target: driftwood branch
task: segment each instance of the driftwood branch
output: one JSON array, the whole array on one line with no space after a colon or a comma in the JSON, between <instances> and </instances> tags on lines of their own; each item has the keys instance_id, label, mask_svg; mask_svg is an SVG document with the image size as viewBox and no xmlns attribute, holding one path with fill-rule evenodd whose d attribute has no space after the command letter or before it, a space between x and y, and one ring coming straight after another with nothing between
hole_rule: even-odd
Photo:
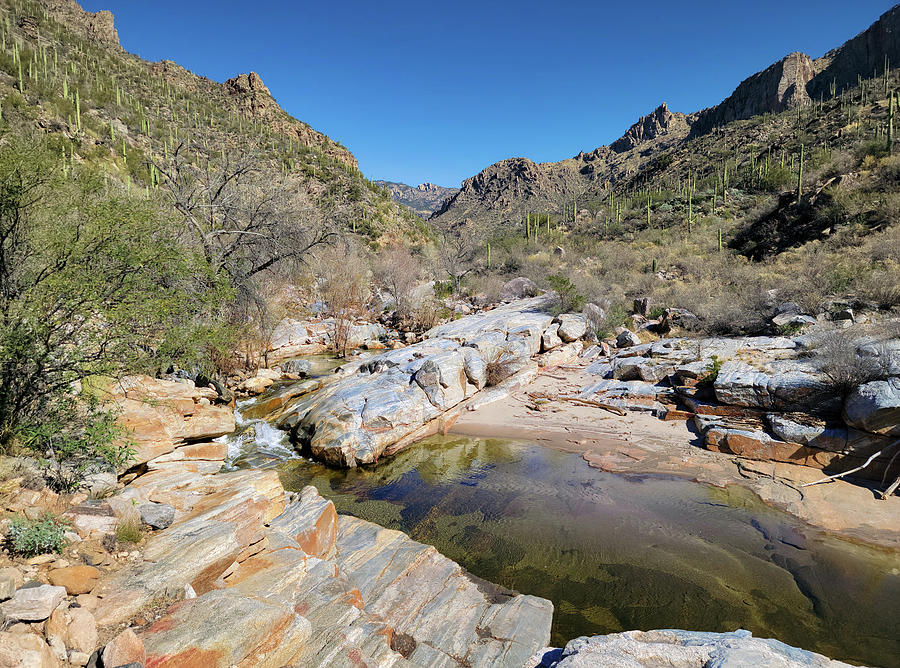
<instances>
[{"instance_id":1,"label":"driftwood branch","mask_svg":"<svg viewBox=\"0 0 900 668\"><path fill-rule=\"evenodd\" d=\"M619 407L596 401L579 397L560 395L554 396L541 393L525 393L532 399L554 400L565 401L579 405L600 408L611 412L621 416L627 415L627 411Z\"/></svg>"},{"instance_id":2,"label":"driftwood branch","mask_svg":"<svg viewBox=\"0 0 900 668\"><path fill-rule=\"evenodd\" d=\"M828 476L810 483L805 483L803 487L811 486L831 481L842 478L846 476L864 469L868 466L879 456L886 451L900 443L900 438L887 446L873 453L862 465L841 473Z\"/></svg>"}]
</instances>

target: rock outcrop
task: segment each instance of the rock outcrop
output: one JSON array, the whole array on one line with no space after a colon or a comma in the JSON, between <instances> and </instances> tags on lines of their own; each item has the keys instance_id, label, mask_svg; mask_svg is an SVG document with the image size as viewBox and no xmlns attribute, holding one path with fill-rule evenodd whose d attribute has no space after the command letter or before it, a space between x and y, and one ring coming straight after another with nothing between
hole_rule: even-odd
<instances>
[{"instance_id":1,"label":"rock outcrop","mask_svg":"<svg viewBox=\"0 0 900 668\"><path fill-rule=\"evenodd\" d=\"M640 118L635 124L631 126L621 138L610 144L610 148L618 154L632 149L645 142L656 138L666 133L675 119L684 119L684 114L673 114L668 108L664 101L659 107L649 114Z\"/></svg>"},{"instance_id":2,"label":"rock outcrop","mask_svg":"<svg viewBox=\"0 0 900 668\"><path fill-rule=\"evenodd\" d=\"M777 640L753 638L749 631L740 630L730 633L710 633L674 630L632 631L603 636L581 637L570 641L565 648L544 650L533 658L531 664L536 668L585 668L599 666L614 668L655 668L660 665L672 668L703 668L735 666L767 666L783 668L849 668L848 664L831 660L821 655L791 647Z\"/></svg>"},{"instance_id":3,"label":"rock outcrop","mask_svg":"<svg viewBox=\"0 0 900 668\"><path fill-rule=\"evenodd\" d=\"M351 665L388 666L522 666L549 638L552 605L544 599L509 592L472 577L432 547L415 542L403 534L355 518L336 515L333 505L309 486L298 495L285 495L275 471L246 471L207 477L161 471L142 476L124 492L135 500L168 502L180 510L173 525L147 541L143 562L107 580L94 591L102 597L97 619L106 626L129 620L151 602L189 590L197 595L171 605L158 621L137 630L150 666L204 665L212 668L245 665L279 667L285 665L322 666Z\"/></svg>"},{"instance_id":4,"label":"rock outcrop","mask_svg":"<svg viewBox=\"0 0 900 668\"><path fill-rule=\"evenodd\" d=\"M333 319L300 320L285 318L277 324L270 338L266 359L271 366L299 356L319 354L328 351L331 346L335 323ZM357 347L371 341L376 341L386 336L386 330L382 325L375 323L358 323L350 325L347 335L347 347Z\"/></svg>"},{"instance_id":5,"label":"rock outcrop","mask_svg":"<svg viewBox=\"0 0 900 668\"><path fill-rule=\"evenodd\" d=\"M128 430L135 447L135 457L131 465L149 463L150 468L162 468L176 462L187 463L195 470L209 473L219 469L227 453L224 445L211 440L232 432L235 427L233 407L219 403L218 393L210 387L198 387L190 380L171 380L155 379L148 376L129 376L121 379L110 387L109 400L115 403L122 412L119 423Z\"/></svg>"},{"instance_id":6,"label":"rock outcrop","mask_svg":"<svg viewBox=\"0 0 900 668\"><path fill-rule=\"evenodd\" d=\"M114 16L110 11L102 10L95 13L85 11L75 0L44 0L42 4L47 8L48 12L70 29L80 34L86 38L119 49L121 48L118 35L114 25Z\"/></svg>"},{"instance_id":7,"label":"rock outcrop","mask_svg":"<svg viewBox=\"0 0 900 668\"><path fill-rule=\"evenodd\" d=\"M693 135L704 134L718 126L764 113L776 113L810 103L810 98L807 92L807 85L814 78L816 71L812 60L805 54L796 51L765 69L745 79L726 100L714 107L699 112L691 130Z\"/></svg>"},{"instance_id":8,"label":"rock outcrop","mask_svg":"<svg viewBox=\"0 0 900 668\"><path fill-rule=\"evenodd\" d=\"M400 204L408 207L421 217L427 219L441 206L443 202L457 193L459 189L439 186L431 183L424 183L417 186L411 186L401 183L386 181L374 181L375 184L390 191L394 200Z\"/></svg>"},{"instance_id":9,"label":"rock outcrop","mask_svg":"<svg viewBox=\"0 0 900 668\"><path fill-rule=\"evenodd\" d=\"M545 332L555 319L546 311L550 297L538 297L511 303L486 312L465 317L430 330L423 342L392 351L344 367L345 377L298 401L279 419L278 426L290 430L295 441L315 458L333 465L349 467L372 463L449 424L466 401L486 386L526 370L541 350ZM556 324L550 339L559 331L574 346L555 356L555 364L578 355L581 345L574 340L586 333L586 323L582 317L569 315Z\"/></svg>"}]
</instances>

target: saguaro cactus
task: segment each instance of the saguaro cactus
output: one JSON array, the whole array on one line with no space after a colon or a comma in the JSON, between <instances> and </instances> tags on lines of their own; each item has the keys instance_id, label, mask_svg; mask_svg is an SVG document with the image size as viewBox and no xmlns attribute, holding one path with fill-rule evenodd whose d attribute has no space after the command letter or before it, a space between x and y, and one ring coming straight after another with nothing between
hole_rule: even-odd
<instances>
[{"instance_id":1,"label":"saguaro cactus","mask_svg":"<svg viewBox=\"0 0 900 668\"><path fill-rule=\"evenodd\" d=\"M803 175L804 153L804 146L802 143L800 148L799 165L798 173L797 190L797 202L799 205L802 195L802 183Z\"/></svg>"}]
</instances>

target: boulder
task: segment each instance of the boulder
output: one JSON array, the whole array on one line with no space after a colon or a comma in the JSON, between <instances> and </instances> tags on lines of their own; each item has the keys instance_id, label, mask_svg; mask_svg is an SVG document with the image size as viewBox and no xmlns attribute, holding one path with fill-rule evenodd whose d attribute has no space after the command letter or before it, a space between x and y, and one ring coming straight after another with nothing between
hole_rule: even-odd
<instances>
[{"instance_id":1,"label":"boulder","mask_svg":"<svg viewBox=\"0 0 900 668\"><path fill-rule=\"evenodd\" d=\"M274 383L273 379L265 377L256 376L243 381L238 387L238 389L253 395L261 394Z\"/></svg>"},{"instance_id":2,"label":"boulder","mask_svg":"<svg viewBox=\"0 0 900 668\"><path fill-rule=\"evenodd\" d=\"M633 332L627 329L625 329L619 333L616 338L616 345L620 348L626 348L642 344L640 338Z\"/></svg>"},{"instance_id":3,"label":"boulder","mask_svg":"<svg viewBox=\"0 0 900 668\"><path fill-rule=\"evenodd\" d=\"M584 307L584 315L591 328L595 327L602 322L606 318L606 314L605 310L596 304L589 301Z\"/></svg>"},{"instance_id":4,"label":"boulder","mask_svg":"<svg viewBox=\"0 0 900 668\"><path fill-rule=\"evenodd\" d=\"M58 668L61 664L41 637L33 633L20 633L0 632L0 665L4 668Z\"/></svg>"},{"instance_id":5,"label":"boulder","mask_svg":"<svg viewBox=\"0 0 900 668\"><path fill-rule=\"evenodd\" d=\"M78 607L71 607L67 612L69 619L65 634L65 644L67 648L90 655L98 647L98 633L94 617L91 612L84 608Z\"/></svg>"},{"instance_id":6,"label":"boulder","mask_svg":"<svg viewBox=\"0 0 900 668\"><path fill-rule=\"evenodd\" d=\"M269 526L274 531L279 531L293 539L306 554L322 558L329 556L334 549L338 528L338 517L333 503L322 498L318 493L315 487L307 486L300 493L300 501L289 505L282 514L272 520Z\"/></svg>"},{"instance_id":7,"label":"boulder","mask_svg":"<svg viewBox=\"0 0 900 668\"><path fill-rule=\"evenodd\" d=\"M65 587L49 585L41 585L36 587L28 587L19 589L11 599L1 604L0 609L7 619L18 621L36 622L46 620L56 608L66 597Z\"/></svg>"},{"instance_id":8,"label":"boulder","mask_svg":"<svg viewBox=\"0 0 900 668\"><path fill-rule=\"evenodd\" d=\"M563 342L568 343L581 339L587 333L587 321L585 316L577 314L563 314L558 316L559 324L558 333Z\"/></svg>"},{"instance_id":9,"label":"boulder","mask_svg":"<svg viewBox=\"0 0 900 668\"><path fill-rule=\"evenodd\" d=\"M147 658L143 642L131 629L126 629L113 638L104 648L102 654L102 665L118 667L135 664L143 666L146 662Z\"/></svg>"},{"instance_id":10,"label":"boulder","mask_svg":"<svg viewBox=\"0 0 900 668\"><path fill-rule=\"evenodd\" d=\"M102 535L115 532L119 520L108 502L100 500L89 500L70 508L63 516L69 520L74 528L81 537L86 538L96 534Z\"/></svg>"},{"instance_id":11,"label":"boulder","mask_svg":"<svg viewBox=\"0 0 900 668\"><path fill-rule=\"evenodd\" d=\"M772 323L778 327L802 327L816 324L816 319L808 315L792 314L779 314L772 318Z\"/></svg>"},{"instance_id":12,"label":"boulder","mask_svg":"<svg viewBox=\"0 0 900 668\"><path fill-rule=\"evenodd\" d=\"M559 324L553 324L543 332L541 338L541 352L547 352L561 345L563 341L559 335L558 337Z\"/></svg>"},{"instance_id":13,"label":"boulder","mask_svg":"<svg viewBox=\"0 0 900 668\"><path fill-rule=\"evenodd\" d=\"M847 398L844 405L843 416L848 425L865 431L893 436L900 436L900 378L889 378L891 379L865 383L854 390Z\"/></svg>"},{"instance_id":14,"label":"boulder","mask_svg":"<svg viewBox=\"0 0 900 668\"><path fill-rule=\"evenodd\" d=\"M49 576L50 583L56 586L64 587L68 595L72 596L82 594L88 594L93 590L100 578L100 572L96 567L85 565L79 565L56 569L49 572Z\"/></svg>"},{"instance_id":15,"label":"boulder","mask_svg":"<svg viewBox=\"0 0 900 668\"><path fill-rule=\"evenodd\" d=\"M11 598L14 594L16 590L24 581L22 576L18 569L10 568L5 568L0 571L0 601L5 601Z\"/></svg>"},{"instance_id":16,"label":"boulder","mask_svg":"<svg viewBox=\"0 0 900 668\"><path fill-rule=\"evenodd\" d=\"M519 277L506 282L501 288L499 296L502 301L511 301L525 298L534 297L539 294L540 291L533 281L525 277Z\"/></svg>"},{"instance_id":17,"label":"boulder","mask_svg":"<svg viewBox=\"0 0 900 668\"><path fill-rule=\"evenodd\" d=\"M307 375L311 372L312 364L309 360L299 359L293 359L282 363L281 368L284 373L301 377L301 378Z\"/></svg>"},{"instance_id":18,"label":"boulder","mask_svg":"<svg viewBox=\"0 0 900 668\"><path fill-rule=\"evenodd\" d=\"M813 412L819 414L832 413L839 409L840 402L827 378L807 363L794 360L777 360L761 365L754 366L745 362L727 361L721 367L714 383L715 396L720 403L774 410Z\"/></svg>"},{"instance_id":19,"label":"boulder","mask_svg":"<svg viewBox=\"0 0 900 668\"><path fill-rule=\"evenodd\" d=\"M159 503L147 503L139 506L138 510L143 523L157 529L164 529L168 527L173 523L175 516L175 508L171 505Z\"/></svg>"}]
</instances>

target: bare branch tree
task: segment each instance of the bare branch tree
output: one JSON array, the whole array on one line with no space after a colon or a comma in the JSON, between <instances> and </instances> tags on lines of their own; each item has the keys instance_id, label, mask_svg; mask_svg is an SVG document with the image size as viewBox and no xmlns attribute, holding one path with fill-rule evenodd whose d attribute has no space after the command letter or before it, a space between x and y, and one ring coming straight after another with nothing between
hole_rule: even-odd
<instances>
[{"instance_id":1,"label":"bare branch tree","mask_svg":"<svg viewBox=\"0 0 900 668\"><path fill-rule=\"evenodd\" d=\"M301 193L292 191L288 182L282 179L271 180L271 172L264 173L259 167L264 158L251 151L223 151L217 157L199 146L182 143L174 149L167 159L153 162L161 177L160 182L175 208L181 214L186 230L198 246L215 273L225 272L238 286L278 264L290 262L302 262L311 250L332 240L336 233L323 219L317 210Z\"/></svg>"}]
</instances>

